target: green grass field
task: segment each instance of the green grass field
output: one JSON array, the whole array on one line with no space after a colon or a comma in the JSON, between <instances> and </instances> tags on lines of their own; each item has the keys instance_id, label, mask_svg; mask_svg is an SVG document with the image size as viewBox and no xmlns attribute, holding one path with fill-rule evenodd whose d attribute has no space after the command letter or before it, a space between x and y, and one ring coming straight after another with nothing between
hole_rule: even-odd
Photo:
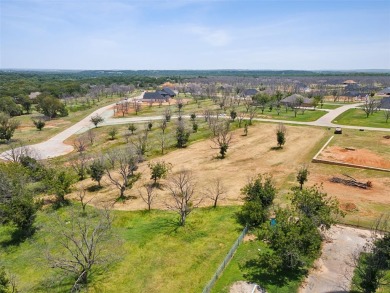
<instances>
[{"instance_id":1,"label":"green grass field","mask_svg":"<svg viewBox=\"0 0 390 293\"><path fill-rule=\"evenodd\" d=\"M205 208L195 210L188 218L186 227L177 227L176 222L176 214L157 210L150 213L144 211L134 212L113 211L114 219L113 228L119 239L117 246L110 246L112 256L116 258L115 262L110 265L107 270L92 274L89 292L200 292L211 277L240 233L242 228L237 224L233 214L239 209L235 207L218 207L217 209ZM9 243L12 231L11 227L0 227L0 265L4 265L7 270L15 275L20 292L69 292L70 280L61 276L58 271L50 268L45 256L47 244L54 245L56 252L60 251L55 234L49 228L52 222L53 213L50 208L45 211L39 212L36 224L38 229L32 238L15 245ZM69 207L56 211L68 217Z\"/></svg>"},{"instance_id":2,"label":"green grass field","mask_svg":"<svg viewBox=\"0 0 390 293\"><path fill-rule=\"evenodd\" d=\"M345 112L332 121L334 123L344 125L350 125L366 127L371 127L390 128L390 119L386 124L386 120L383 111L379 111L371 115L367 118L365 112L361 109L350 109Z\"/></svg>"}]
</instances>

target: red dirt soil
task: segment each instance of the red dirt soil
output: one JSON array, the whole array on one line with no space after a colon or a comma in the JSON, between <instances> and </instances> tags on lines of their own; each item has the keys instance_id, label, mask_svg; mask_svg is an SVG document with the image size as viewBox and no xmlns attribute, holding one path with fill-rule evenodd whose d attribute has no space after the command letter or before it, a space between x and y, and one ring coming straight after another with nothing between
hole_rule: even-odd
<instances>
[{"instance_id":1,"label":"red dirt soil","mask_svg":"<svg viewBox=\"0 0 390 293\"><path fill-rule=\"evenodd\" d=\"M369 150L365 149L359 149L351 150L341 147L336 146L327 147L320 155L318 159L324 159L337 162L347 163L366 166L375 167L379 168L390 169L390 160L382 157L376 154Z\"/></svg>"}]
</instances>

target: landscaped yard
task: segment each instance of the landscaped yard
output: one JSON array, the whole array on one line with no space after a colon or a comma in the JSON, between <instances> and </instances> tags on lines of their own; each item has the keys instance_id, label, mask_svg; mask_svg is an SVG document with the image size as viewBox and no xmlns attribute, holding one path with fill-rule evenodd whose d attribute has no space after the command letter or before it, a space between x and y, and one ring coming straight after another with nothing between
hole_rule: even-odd
<instances>
[{"instance_id":1,"label":"landscaped yard","mask_svg":"<svg viewBox=\"0 0 390 293\"><path fill-rule=\"evenodd\" d=\"M375 113L366 118L366 113L361 109L350 109L345 112L332 121L334 123L344 125L350 125L366 127L371 127L390 128L390 119L386 124L386 120L383 111L373 112Z\"/></svg>"},{"instance_id":2,"label":"landscaped yard","mask_svg":"<svg viewBox=\"0 0 390 293\"><path fill-rule=\"evenodd\" d=\"M198 209L191 214L185 227L178 227L176 214L164 211L153 211L149 213L145 211L133 212L113 211L114 219L113 229L118 235L117 244L106 247L115 260L107 270L100 270L99 274L93 274L89 292L200 292L211 277L240 233L242 228L237 224L234 215L238 207L218 207L217 209L209 208ZM22 292L69 292L70 280L60 276L58 271L51 269L45 257L48 242L58 252L60 248L57 241L55 232L50 232L49 228L53 221L54 214L49 209L39 213L36 225L38 229L34 236L22 243L15 245L8 243L12 229L0 227L0 263L16 276L18 287ZM66 217L69 212L69 208L62 208L59 212Z\"/></svg>"}]
</instances>

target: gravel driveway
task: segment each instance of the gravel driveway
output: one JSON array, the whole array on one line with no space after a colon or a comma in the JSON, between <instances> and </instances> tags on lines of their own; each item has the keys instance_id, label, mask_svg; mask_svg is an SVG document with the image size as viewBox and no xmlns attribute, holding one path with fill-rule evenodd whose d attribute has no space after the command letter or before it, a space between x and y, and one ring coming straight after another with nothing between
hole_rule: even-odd
<instances>
[{"instance_id":1,"label":"gravel driveway","mask_svg":"<svg viewBox=\"0 0 390 293\"><path fill-rule=\"evenodd\" d=\"M371 235L371 231L367 230L344 226L334 225L328 232L329 240L324 243L321 257L315 262L315 269L312 270L299 290L299 293L312 293L349 292L350 286L350 280L354 271L347 263L352 253L358 249L362 249Z\"/></svg>"}]
</instances>

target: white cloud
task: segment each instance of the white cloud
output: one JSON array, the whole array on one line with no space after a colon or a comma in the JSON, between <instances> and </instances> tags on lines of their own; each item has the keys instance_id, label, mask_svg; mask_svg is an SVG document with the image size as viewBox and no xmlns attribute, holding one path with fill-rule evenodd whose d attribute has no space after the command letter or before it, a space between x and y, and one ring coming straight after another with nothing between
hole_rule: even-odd
<instances>
[{"instance_id":1,"label":"white cloud","mask_svg":"<svg viewBox=\"0 0 390 293\"><path fill-rule=\"evenodd\" d=\"M229 44L231 40L231 36L224 30L220 29L213 29L205 27L199 26L191 26L193 27L189 27L189 32L197 36L204 42L212 46L220 47L225 46Z\"/></svg>"}]
</instances>

